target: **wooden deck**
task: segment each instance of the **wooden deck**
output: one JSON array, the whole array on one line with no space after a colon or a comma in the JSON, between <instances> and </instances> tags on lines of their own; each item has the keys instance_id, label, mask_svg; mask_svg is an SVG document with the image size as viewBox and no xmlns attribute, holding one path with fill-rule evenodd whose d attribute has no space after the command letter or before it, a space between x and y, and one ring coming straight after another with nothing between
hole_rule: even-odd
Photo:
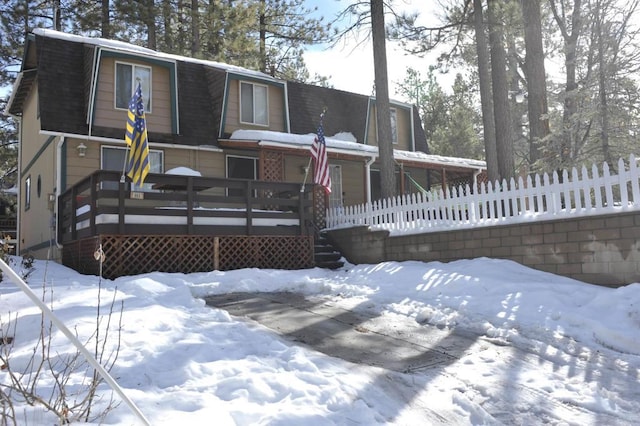
<instances>
[{"instance_id":1,"label":"wooden deck","mask_svg":"<svg viewBox=\"0 0 640 426\"><path fill-rule=\"evenodd\" d=\"M80 181L60 196L58 206L58 241L63 244L63 263L81 272L101 275L107 278L155 271L184 272L237 269L247 267L293 269L310 267L314 265L313 186L309 185L301 192L301 184L187 176L150 174L146 181L144 190L132 191L128 182L121 182L120 173L100 170Z\"/></svg>"}]
</instances>

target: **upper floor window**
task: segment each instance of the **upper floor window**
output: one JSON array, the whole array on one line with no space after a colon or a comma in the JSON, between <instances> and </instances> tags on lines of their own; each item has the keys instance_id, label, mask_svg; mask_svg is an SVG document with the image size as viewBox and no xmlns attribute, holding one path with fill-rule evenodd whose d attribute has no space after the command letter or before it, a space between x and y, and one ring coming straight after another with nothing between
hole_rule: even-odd
<instances>
[{"instance_id":1,"label":"upper floor window","mask_svg":"<svg viewBox=\"0 0 640 426\"><path fill-rule=\"evenodd\" d=\"M391 140L393 144L398 144L398 137L397 114L397 109L392 107L390 110ZM376 141L378 137L377 131L376 134ZM376 116L376 127L377 125L377 114Z\"/></svg>"},{"instance_id":2,"label":"upper floor window","mask_svg":"<svg viewBox=\"0 0 640 426\"><path fill-rule=\"evenodd\" d=\"M240 82L240 121L244 123L268 126L268 86L244 82Z\"/></svg>"},{"instance_id":3,"label":"upper floor window","mask_svg":"<svg viewBox=\"0 0 640 426\"><path fill-rule=\"evenodd\" d=\"M139 81L141 85L142 95L146 112L151 112L151 68L146 66L120 62L116 62L115 77L115 107L119 109L128 109L128 105L134 91L137 87Z\"/></svg>"},{"instance_id":4,"label":"upper floor window","mask_svg":"<svg viewBox=\"0 0 640 426\"><path fill-rule=\"evenodd\" d=\"M390 108L391 128L391 133L392 141L393 145L398 143L398 139L397 118L397 109L393 108Z\"/></svg>"}]
</instances>

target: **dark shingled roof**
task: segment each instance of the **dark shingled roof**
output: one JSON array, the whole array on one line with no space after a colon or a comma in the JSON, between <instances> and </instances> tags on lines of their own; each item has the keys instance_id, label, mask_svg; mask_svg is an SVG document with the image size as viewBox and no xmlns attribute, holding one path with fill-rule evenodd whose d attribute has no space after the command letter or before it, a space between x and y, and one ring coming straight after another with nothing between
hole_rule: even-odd
<instances>
[{"instance_id":1,"label":"dark shingled roof","mask_svg":"<svg viewBox=\"0 0 640 426\"><path fill-rule=\"evenodd\" d=\"M91 81L91 70L94 46L54 37L36 35L34 44L29 47L37 49L37 68L25 75L19 90L26 91L31 90L31 85L37 72L39 95L39 107L42 130L75 134L88 134L88 127L86 115ZM149 131L150 140L157 142L191 145L216 145L220 122L226 72L200 64L178 60L177 66L179 118L180 122L180 134L176 135ZM118 139L124 139L124 123L122 128L92 127L92 135ZM14 103L11 113L21 114L23 105L22 101ZM21 92L21 96L25 98L26 94Z\"/></svg>"},{"instance_id":2,"label":"dark shingled roof","mask_svg":"<svg viewBox=\"0 0 640 426\"><path fill-rule=\"evenodd\" d=\"M23 79L14 97L10 113L21 115L24 100L36 78L39 90L39 107L42 130L74 134L88 134L87 113L90 88L94 45L61 38L35 35L35 43L27 43L29 55L33 60L24 69ZM221 122L226 74L225 70L190 61L177 61L177 76L180 134L149 132L150 141L194 146L203 145L216 145ZM325 133L330 136L343 132L350 132L359 143L364 143L367 126L367 117L370 97L363 95L296 82L287 82L290 131L294 134L308 134L316 132L321 113L326 109L324 124ZM415 150L428 153L428 147L417 109L413 107ZM93 126L91 135L119 139L124 138L124 128L109 128Z\"/></svg>"},{"instance_id":3,"label":"dark shingled roof","mask_svg":"<svg viewBox=\"0 0 640 426\"><path fill-rule=\"evenodd\" d=\"M217 130L220 125L220 114L212 114L216 98L222 98L223 92L211 92L208 82L211 72L202 64L178 61L177 65L178 97L180 128L180 134L176 138L176 142L185 145L214 145L217 141ZM224 71L219 71L220 77L224 83Z\"/></svg>"},{"instance_id":4,"label":"dark shingled roof","mask_svg":"<svg viewBox=\"0 0 640 426\"><path fill-rule=\"evenodd\" d=\"M327 108L323 124L326 135L331 136L341 132L351 132L356 138L357 142L364 144L369 98L363 95L295 82L287 82L291 133L298 134L307 134L316 132L323 109Z\"/></svg>"},{"instance_id":5,"label":"dark shingled roof","mask_svg":"<svg viewBox=\"0 0 640 426\"><path fill-rule=\"evenodd\" d=\"M84 53L82 44L55 38L36 36L36 44L38 63L37 67L40 117L42 130L67 133L86 134L88 130L88 126L86 122L86 108L83 108L85 99L85 90L83 73L84 67Z\"/></svg>"}]
</instances>

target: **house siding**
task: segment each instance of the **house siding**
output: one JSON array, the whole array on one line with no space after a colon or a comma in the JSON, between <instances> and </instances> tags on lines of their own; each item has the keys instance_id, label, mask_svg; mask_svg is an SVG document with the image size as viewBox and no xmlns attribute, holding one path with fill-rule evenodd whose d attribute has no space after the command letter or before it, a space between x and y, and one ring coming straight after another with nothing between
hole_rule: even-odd
<instances>
[{"instance_id":1,"label":"house siding","mask_svg":"<svg viewBox=\"0 0 640 426\"><path fill-rule=\"evenodd\" d=\"M94 125L104 127L121 128L124 135L124 124L127 118L127 111L115 108L114 98L115 76L115 59L111 57L105 57L101 59L95 102ZM152 67L152 111L145 113L148 128L158 133L172 133L171 93L170 74L167 68L155 66L146 62L127 59L123 62Z\"/></svg>"},{"instance_id":2,"label":"house siding","mask_svg":"<svg viewBox=\"0 0 640 426\"><path fill-rule=\"evenodd\" d=\"M364 203L366 201L365 174L364 162L358 163L343 161L334 161L329 163L339 165L342 167L342 180L343 202L344 205L356 205Z\"/></svg>"},{"instance_id":3,"label":"house siding","mask_svg":"<svg viewBox=\"0 0 640 426\"><path fill-rule=\"evenodd\" d=\"M164 149L165 171L177 167L188 167L201 173L202 176L211 177L225 177L225 157L222 152L218 152L198 150L172 149Z\"/></svg>"},{"instance_id":4,"label":"house siding","mask_svg":"<svg viewBox=\"0 0 640 426\"><path fill-rule=\"evenodd\" d=\"M53 214L48 201L48 194L55 194L56 176L55 150L59 139L39 134L40 121L38 115L37 90L35 86L25 103L21 141L20 187L19 206L20 228L19 254L30 253L39 258L45 257L51 244L54 249L50 255L55 259L59 259L59 254L51 240L54 233L51 228ZM29 210L25 210L25 196L24 191L26 179L31 177L30 204ZM38 180L40 184L40 190L38 194Z\"/></svg>"},{"instance_id":5,"label":"house siding","mask_svg":"<svg viewBox=\"0 0 640 426\"><path fill-rule=\"evenodd\" d=\"M397 111L397 123L398 143L393 145L394 149L409 151L413 151L413 147L411 125L411 110L403 107L397 106L392 104L391 107ZM369 113L369 118L366 145L378 146L377 131L376 104L372 101Z\"/></svg>"}]
</instances>

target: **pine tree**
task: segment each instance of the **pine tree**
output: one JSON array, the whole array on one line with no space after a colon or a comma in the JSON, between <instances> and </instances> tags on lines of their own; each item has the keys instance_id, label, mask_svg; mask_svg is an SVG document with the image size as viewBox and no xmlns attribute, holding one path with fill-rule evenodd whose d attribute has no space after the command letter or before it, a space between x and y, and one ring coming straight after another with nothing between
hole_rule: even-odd
<instances>
[{"instance_id":1,"label":"pine tree","mask_svg":"<svg viewBox=\"0 0 640 426\"><path fill-rule=\"evenodd\" d=\"M308 72L301 57L303 46L315 44L328 40L330 25L323 23L323 19L311 18L312 10L304 6L304 0L258 0L258 16L256 29L258 34L259 50L259 70L280 78L292 78L297 81L306 81L308 77Z\"/></svg>"}]
</instances>

